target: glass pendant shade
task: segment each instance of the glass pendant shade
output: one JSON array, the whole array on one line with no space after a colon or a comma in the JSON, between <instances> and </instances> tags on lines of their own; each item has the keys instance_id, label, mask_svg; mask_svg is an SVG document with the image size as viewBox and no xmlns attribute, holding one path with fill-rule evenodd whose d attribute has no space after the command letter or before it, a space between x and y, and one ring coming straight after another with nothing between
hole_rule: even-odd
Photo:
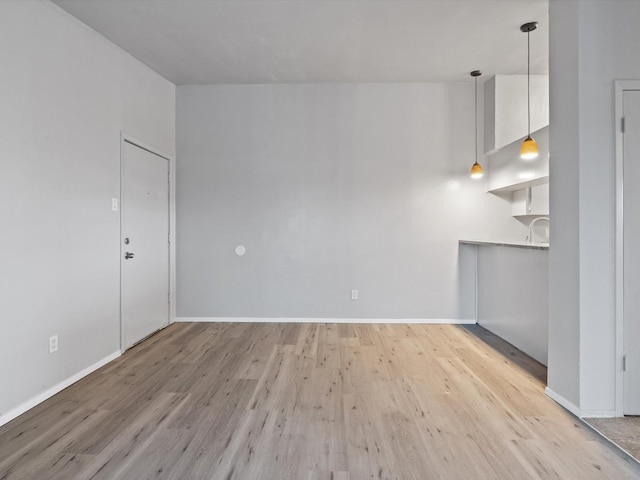
<instances>
[{"instance_id":1,"label":"glass pendant shade","mask_svg":"<svg viewBox=\"0 0 640 480\"><path fill-rule=\"evenodd\" d=\"M520 155L522 159L527 160L531 160L537 158L538 154L538 147L536 141L529 135L524 141L521 146Z\"/></svg>"},{"instance_id":2,"label":"glass pendant shade","mask_svg":"<svg viewBox=\"0 0 640 480\"><path fill-rule=\"evenodd\" d=\"M476 162L471 168L470 174L471 178L476 179L481 178L483 175L483 170L481 166L481 165Z\"/></svg>"}]
</instances>

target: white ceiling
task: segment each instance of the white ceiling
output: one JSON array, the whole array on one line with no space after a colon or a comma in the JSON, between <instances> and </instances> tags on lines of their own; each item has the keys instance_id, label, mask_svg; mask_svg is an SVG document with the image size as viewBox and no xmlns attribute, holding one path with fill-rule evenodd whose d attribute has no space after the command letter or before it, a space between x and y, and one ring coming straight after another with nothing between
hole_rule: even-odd
<instances>
[{"instance_id":1,"label":"white ceiling","mask_svg":"<svg viewBox=\"0 0 640 480\"><path fill-rule=\"evenodd\" d=\"M245 84L343 82L415 82L468 80L470 70L481 69L484 75L526 73L526 35L519 31L520 24L537 20L540 26L531 36L532 73L548 73L548 0L207 0L53 0L57 4L176 84Z\"/></svg>"}]
</instances>

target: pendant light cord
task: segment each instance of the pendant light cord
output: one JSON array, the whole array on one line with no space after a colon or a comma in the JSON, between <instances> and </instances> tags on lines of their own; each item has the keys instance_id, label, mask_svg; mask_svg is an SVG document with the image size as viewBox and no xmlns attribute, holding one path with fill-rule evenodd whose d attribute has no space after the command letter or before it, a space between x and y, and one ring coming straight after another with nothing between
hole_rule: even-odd
<instances>
[{"instance_id":1,"label":"pendant light cord","mask_svg":"<svg viewBox=\"0 0 640 480\"><path fill-rule=\"evenodd\" d=\"M530 102L530 32L527 32L527 41L528 61L527 82L528 100L527 105L528 103L528 135L530 138L531 130L531 125Z\"/></svg>"},{"instance_id":2,"label":"pendant light cord","mask_svg":"<svg viewBox=\"0 0 640 480\"><path fill-rule=\"evenodd\" d=\"M477 119L478 101L478 92L477 83L478 77L476 76L474 77L475 81L475 135L475 162L477 165L478 155L478 123Z\"/></svg>"}]
</instances>

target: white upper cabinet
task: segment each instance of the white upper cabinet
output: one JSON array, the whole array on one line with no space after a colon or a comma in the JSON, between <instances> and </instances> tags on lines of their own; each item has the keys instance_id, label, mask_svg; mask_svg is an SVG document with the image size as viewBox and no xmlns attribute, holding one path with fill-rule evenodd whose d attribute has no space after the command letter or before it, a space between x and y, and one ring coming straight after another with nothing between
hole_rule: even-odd
<instances>
[{"instance_id":1,"label":"white upper cabinet","mask_svg":"<svg viewBox=\"0 0 640 480\"><path fill-rule=\"evenodd\" d=\"M527 75L496 75L486 81L484 85L484 99L485 153L492 153L528 135L527 117ZM548 75L531 75L531 133L549 125L549 86Z\"/></svg>"},{"instance_id":2,"label":"white upper cabinet","mask_svg":"<svg viewBox=\"0 0 640 480\"><path fill-rule=\"evenodd\" d=\"M532 132L532 136L538 144L539 154L536 159L524 160L520 158L521 138L515 141L488 156L488 190L494 192L519 190L528 187L548 183L549 179L549 129L546 127L540 130Z\"/></svg>"},{"instance_id":3,"label":"white upper cabinet","mask_svg":"<svg viewBox=\"0 0 640 480\"><path fill-rule=\"evenodd\" d=\"M512 216L525 218L539 216L549 216L549 183L539 185L532 186L512 192Z\"/></svg>"}]
</instances>

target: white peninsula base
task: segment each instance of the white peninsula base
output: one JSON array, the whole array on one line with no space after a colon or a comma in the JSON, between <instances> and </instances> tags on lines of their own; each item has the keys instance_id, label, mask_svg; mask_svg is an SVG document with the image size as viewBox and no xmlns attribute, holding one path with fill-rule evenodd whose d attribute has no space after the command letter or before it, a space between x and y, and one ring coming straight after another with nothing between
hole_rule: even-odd
<instances>
[{"instance_id":1,"label":"white peninsula base","mask_svg":"<svg viewBox=\"0 0 640 480\"><path fill-rule=\"evenodd\" d=\"M473 258L476 263L476 317L478 324L502 338L543 364L547 365L548 351L548 245L528 245L523 243L515 244L494 242L464 241L460 240L460 249L473 249L476 255L461 255L460 258Z\"/></svg>"}]
</instances>

